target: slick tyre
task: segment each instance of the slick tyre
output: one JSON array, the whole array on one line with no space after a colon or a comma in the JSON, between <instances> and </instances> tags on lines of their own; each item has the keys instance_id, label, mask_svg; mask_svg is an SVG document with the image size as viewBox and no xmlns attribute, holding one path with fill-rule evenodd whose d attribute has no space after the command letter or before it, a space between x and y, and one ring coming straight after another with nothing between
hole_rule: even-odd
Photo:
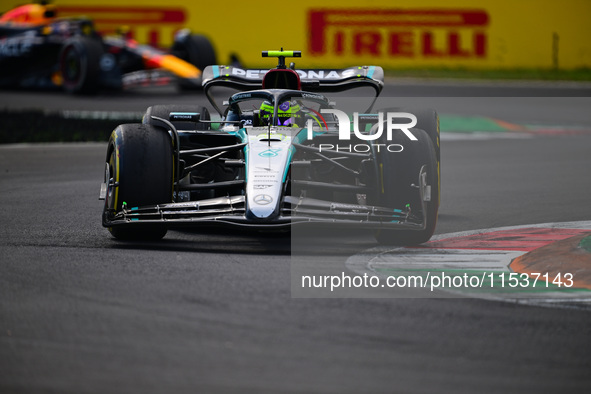
<instances>
[{"instance_id":1,"label":"slick tyre","mask_svg":"<svg viewBox=\"0 0 591 394\"><path fill-rule=\"evenodd\" d=\"M127 210L136 207L154 205L171 202L173 190L173 152L171 139L168 133L151 125L139 124L124 124L117 127L113 132L110 138L107 152L105 177L108 187L105 203L103 222L113 218L116 213L121 212L125 203ZM168 230L164 225L156 224L137 224L113 225L109 230L115 238L125 240L156 240L162 238Z\"/></svg>"},{"instance_id":2,"label":"slick tyre","mask_svg":"<svg viewBox=\"0 0 591 394\"><path fill-rule=\"evenodd\" d=\"M412 215L421 219L425 224L425 228L421 230L380 230L375 233L375 238L380 244L397 245L415 245L423 243L429 240L434 232L436 226L439 204L439 194L437 189L439 182L439 175L435 148L430 137L425 131L418 129L410 129L418 141L411 141L400 133L393 135L393 139L388 143L403 145L403 151L394 153L384 151L374 153L376 159L378 179L377 203L381 206L398 209L404 209L410 207ZM419 189L421 173L424 173L426 184L430 186L429 197L424 210Z\"/></svg>"},{"instance_id":3,"label":"slick tyre","mask_svg":"<svg viewBox=\"0 0 591 394\"><path fill-rule=\"evenodd\" d=\"M215 50L210 40L206 37L202 35L187 35L174 42L172 49L172 54L190 63L202 71L208 66L217 64L217 62ZM194 84L189 81L183 80L179 80L179 86L181 90L199 90L201 87Z\"/></svg>"},{"instance_id":4,"label":"slick tyre","mask_svg":"<svg viewBox=\"0 0 591 394\"><path fill-rule=\"evenodd\" d=\"M206 107L194 105L155 105L148 108L141 123L154 125L159 124L150 117L155 116L167 120L169 120L170 113L174 112L195 113L200 113L200 120L210 120L210 114ZM171 123L175 126L177 130L197 130L204 131L210 129L210 125L207 123L184 122L176 121Z\"/></svg>"},{"instance_id":5,"label":"slick tyre","mask_svg":"<svg viewBox=\"0 0 591 394\"><path fill-rule=\"evenodd\" d=\"M426 108L386 108L378 111L379 112L406 112L415 115L417 119L417 123L415 128L424 130L427 133L431 140L435 149L437 161L438 172L441 173L440 133L440 125L438 113L434 109ZM439 182L437 186L437 191L439 198L439 202L441 199L441 181L439 176ZM400 123L404 123L409 122L407 118L400 120Z\"/></svg>"},{"instance_id":6,"label":"slick tyre","mask_svg":"<svg viewBox=\"0 0 591 394\"><path fill-rule=\"evenodd\" d=\"M406 112L415 115L417 119L417 123L414 127L425 131L429 136L436 151L437 161L440 162L440 139L439 116L435 109L425 108L418 109L408 108L385 108L377 111L385 113L390 112ZM405 118L400 121L400 123L405 123L409 120Z\"/></svg>"},{"instance_id":7,"label":"slick tyre","mask_svg":"<svg viewBox=\"0 0 591 394\"><path fill-rule=\"evenodd\" d=\"M59 59L59 66L63 81L63 89L69 93L78 94L93 94L97 92L99 88L100 71L100 64L101 58L104 52L103 45L99 39L86 36L76 36L66 41L60 50Z\"/></svg>"}]
</instances>

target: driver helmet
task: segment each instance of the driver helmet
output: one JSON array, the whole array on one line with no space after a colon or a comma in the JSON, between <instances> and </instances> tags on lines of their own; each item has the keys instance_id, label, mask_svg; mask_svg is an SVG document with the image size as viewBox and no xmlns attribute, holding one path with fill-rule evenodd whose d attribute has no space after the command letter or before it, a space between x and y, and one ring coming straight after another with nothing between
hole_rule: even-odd
<instances>
[{"instance_id":1,"label":"driver helmet","mask_svg":"<svg viewBox=\"0 0 591 394\"><path fill-rule=\"evenodd\" d=\"M278 106L277 121L277 126L285 126L298 127L298 122L302 117L300 105L295 101L286 100ZM272 121L274 108L272 103L268 101L264 101L260 107L260 118L267 126Z\"/></svg>"}]
</instances>

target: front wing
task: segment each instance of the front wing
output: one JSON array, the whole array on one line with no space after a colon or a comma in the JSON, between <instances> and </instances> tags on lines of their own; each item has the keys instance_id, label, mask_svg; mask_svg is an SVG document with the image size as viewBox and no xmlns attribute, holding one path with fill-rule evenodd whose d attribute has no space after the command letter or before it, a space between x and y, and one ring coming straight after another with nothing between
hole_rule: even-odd
<instances>
[{"instance_id":1,"label":"front wing","mask_svg":"<svg viewBox=\"0 0 591 394\"><path fill-rule=\"evenodd\" d=\"M202 225L217 225L238 226L259 229L277 229L288 228L293 225L305 223L326 224L334 224L371 229L423 230L427 226L421 215L415 215L409 207L404 210L364 205L346 204L313 199L290 196L284 196L278 215L272 218L261 220L246 217L246 200L244 196L234 196L232 197L221 197L192 202L171 203L141 207L125 207L111 218L107 210L103 216L103 226L108 227L126 225L157 224L165 224L170 227L176 227Z\"/></svg>"}]
</instances>

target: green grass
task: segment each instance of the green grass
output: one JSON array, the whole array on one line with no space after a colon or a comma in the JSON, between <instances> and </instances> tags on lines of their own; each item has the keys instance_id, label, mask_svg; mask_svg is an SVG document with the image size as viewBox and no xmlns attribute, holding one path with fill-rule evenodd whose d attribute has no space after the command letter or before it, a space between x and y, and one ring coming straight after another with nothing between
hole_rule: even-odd
<instances>
[{"instance_id":1,"label":"green grass","mask_svg":"<svg viewBox=\"0 0 591 394\"><path fill-rule=\"evenodd\" d=\"M591 236L587 236L581 240L578 246L581 248L585 249L586 251L591 252Z\"/></svg>"},{"instance_id":2,"label":"green grass","mask_svg":"<svg viewBox=\"0 0 591 394\"><path fill-rule=\"evenodd\" d=\"M471 70L459 68L427 68L423 69L389 69L384 71L387 77L439 78L468 79L499 80L532 80L555 81L591 81L591 68L584 68L571 70L539 69L504 69L482 70Z\"/></svg>"}]
</instances>

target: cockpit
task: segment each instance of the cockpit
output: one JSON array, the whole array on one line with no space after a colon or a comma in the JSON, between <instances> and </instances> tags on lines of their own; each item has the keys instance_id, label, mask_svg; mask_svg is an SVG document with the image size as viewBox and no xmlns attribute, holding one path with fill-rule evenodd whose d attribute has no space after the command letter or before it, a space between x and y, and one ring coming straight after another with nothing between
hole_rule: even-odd
<instances>
[{"instance_id":1,"label":"cockpit","mask_svg":"<svg viewBox=\"0 0 591 394\"><path fill-rule=\"evenodd\" d=\"M302 128L307 126L310 119L315 130L327 130L327 114L321 114L321 109L330 109L330 104L327 98L320 94L304 92L296 90L272 89L265 89L233 94L228 102L224 118L229 124L240 125L240 127L259 127L263 126L296 127Z\"/></svg>"}]
</instances>

